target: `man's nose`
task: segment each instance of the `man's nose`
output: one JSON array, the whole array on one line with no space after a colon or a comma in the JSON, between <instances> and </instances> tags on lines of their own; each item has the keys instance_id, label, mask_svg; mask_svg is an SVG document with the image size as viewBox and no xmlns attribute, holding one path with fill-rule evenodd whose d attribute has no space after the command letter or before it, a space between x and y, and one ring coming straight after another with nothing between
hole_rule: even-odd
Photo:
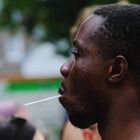
<instances>
[{"instance_id":1,"label":"man's nose","mask_svg":"<svg viewBox=\"0 0 140 140\"><path fill-rule=\"evenodd\" d=\"M63 77L66 77L64 78L68 77L70 70L73 64L73 59L72 58L70 59L63 64L60 69L60 71Z\"/></svg>"}]
</instances>

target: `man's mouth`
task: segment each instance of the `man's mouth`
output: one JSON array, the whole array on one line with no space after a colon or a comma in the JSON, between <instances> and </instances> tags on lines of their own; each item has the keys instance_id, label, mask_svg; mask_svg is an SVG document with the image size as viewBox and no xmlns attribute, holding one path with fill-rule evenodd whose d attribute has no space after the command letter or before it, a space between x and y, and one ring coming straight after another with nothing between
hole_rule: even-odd
<instances>
[{"instance_id":1,"label":"man's mouth","mask_svg":"<svg viewBox=\"0 0 140 140\"><path fill-rule=\"evenodd\" d=\"M64 95L64 88L61 86L58 91L60 95Z\"/></svg>"}]
</instances>

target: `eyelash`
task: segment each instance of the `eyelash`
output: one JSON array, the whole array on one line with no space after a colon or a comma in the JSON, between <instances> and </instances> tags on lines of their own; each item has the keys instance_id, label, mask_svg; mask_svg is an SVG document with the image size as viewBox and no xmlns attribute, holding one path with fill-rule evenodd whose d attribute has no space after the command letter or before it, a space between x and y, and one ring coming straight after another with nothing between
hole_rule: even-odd
<instances>
[{"instance_id":1,"label":"eyelash","mask_svg":"<svg viewBox=\"0 0 140 140\"><path fill-rule=\"evenodd\" d=\"M72 53L75 57L76 59L79 55L78 52L76 48L73 48L71 51Z\"/></svg>"}]
</instances>

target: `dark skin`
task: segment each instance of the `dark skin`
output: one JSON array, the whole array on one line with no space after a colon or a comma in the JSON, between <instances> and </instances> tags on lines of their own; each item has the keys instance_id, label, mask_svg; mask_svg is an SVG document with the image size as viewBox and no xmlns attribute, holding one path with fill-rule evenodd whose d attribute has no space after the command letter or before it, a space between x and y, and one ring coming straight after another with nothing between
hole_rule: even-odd
<instances>
[{"instance_id":1,"label":"dark skin","mask_svg":"<svg viewBox=\"0 0 140 140\"><path fill-rule=\"evenodd\" d=\"M74 56L61 67L61 73L64 78L60 87L59 92L63 96L59 98L59 100L66 110L73 125L82 128L86 128L93 124L98 123L98 128L100 133L103 140L135 140L140 139L140 132L139 134L140 126L140 105L138 97L140 90L136 83L136 81L130 71L127 60L124 56L118 55L113 58L106 58L100 53L98 44L96 38L94 38L94 33L97 32L104 20L103 18L95 15L91 15L83 22L81 24L73 40L74 44Z\"/></svg>"}]
</instances>

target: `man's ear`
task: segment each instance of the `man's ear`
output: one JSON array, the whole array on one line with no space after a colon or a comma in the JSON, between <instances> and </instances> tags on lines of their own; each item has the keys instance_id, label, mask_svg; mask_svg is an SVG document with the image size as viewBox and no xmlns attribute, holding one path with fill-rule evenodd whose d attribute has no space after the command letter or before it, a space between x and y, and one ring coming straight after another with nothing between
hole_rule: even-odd
<instances>
[{"instance_id":1,"label":"man's ear","mask_svg":"<svg viewBox=\"0 0 140 140\"><path fill-rule=\"evenodd\" d=\"M122 80L126 74L128 69L128 63L125 57L121 55L119 55L115 57L111 63L108 70L108 81L111 83L116 83Z\"/></svg>"}]
</instances>

